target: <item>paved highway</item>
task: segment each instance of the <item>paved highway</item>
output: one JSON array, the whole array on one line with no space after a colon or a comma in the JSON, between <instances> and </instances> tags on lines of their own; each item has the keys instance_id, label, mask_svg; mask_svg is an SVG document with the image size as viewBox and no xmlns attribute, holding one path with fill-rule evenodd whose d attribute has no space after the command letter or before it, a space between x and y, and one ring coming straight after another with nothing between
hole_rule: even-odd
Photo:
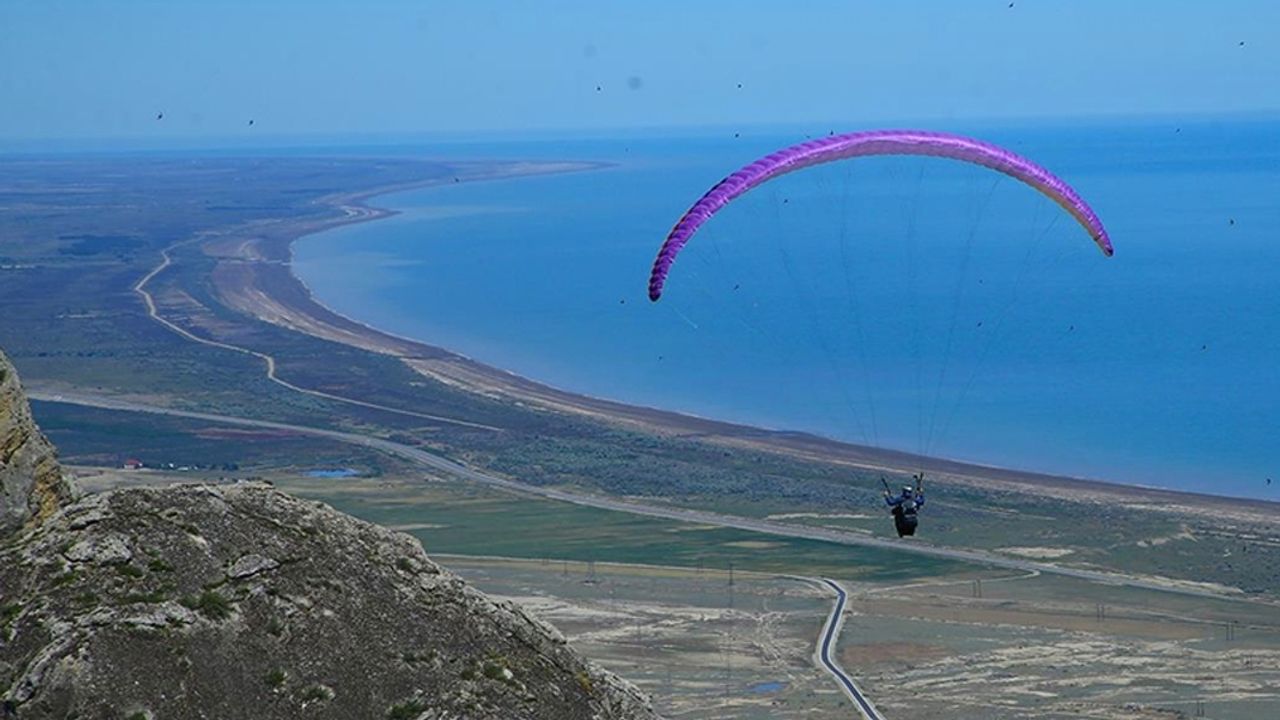
<instances>
[{"instance_id":1,"label":"paved highway","mask_svg":"<svg viewBox=\"0 0 1280 720\"><path fill-rule=\"evenodd\" d=\"M815 651L815 660L833 676L846 694L855 704L864 720L886 720L852 679L832 656L832 652L836 647L843 623L847 596L846 590L836 581L826 578L820 579L806 579L812 583L827 587L835 592L836 598L830 615L824 627Z\"/></svg>"}]
</instances>

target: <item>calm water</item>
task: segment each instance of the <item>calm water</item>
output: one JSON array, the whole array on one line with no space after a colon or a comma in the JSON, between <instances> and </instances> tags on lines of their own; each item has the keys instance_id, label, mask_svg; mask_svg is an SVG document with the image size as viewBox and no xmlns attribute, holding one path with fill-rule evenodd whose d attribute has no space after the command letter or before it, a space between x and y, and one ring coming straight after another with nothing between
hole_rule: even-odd
<instances>
[{"instance_id":1,"label":"calm water","mask_svg":"<svg viewBox=\"0 0 1280 720\"><path fill-rule=\"evenodd\" d=\"M1089 199L1111 231L1118 253L1105 259L1070 218L1029 188L987 171L944 161L902 158L857 160L789 176L739 200L708 225L677 263L663 301L651 305L644 294L650 262L665 233L687 205L726 172L803 134L440 147L415 151L434 157L574 158L615 162L610 169L569 175L458 185L381 197L379 203L405 211L394 218L330 231L298 243L296 269L321 300L344 314L565 388L646 405L976 461L1129 482L1280 500L1280 293L1280 124L1219 122L1183 125L1087 126L1053 130L959 128L1018 150L1055 170Z\"/></svg>"}]
</instances>

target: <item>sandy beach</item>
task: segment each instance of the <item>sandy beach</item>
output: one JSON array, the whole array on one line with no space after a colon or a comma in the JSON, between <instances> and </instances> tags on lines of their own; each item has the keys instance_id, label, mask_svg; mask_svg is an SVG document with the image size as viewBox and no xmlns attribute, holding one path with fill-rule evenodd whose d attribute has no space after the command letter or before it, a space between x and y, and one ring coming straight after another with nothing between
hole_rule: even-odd
<instances>
[{"instance_id":1,"label":"sandy beach","mask_svg":"<svg viewBox=\"0 0 1280 720\"><path fill-rule=\"evenodd\" d=\"M554 412L571 413L669 436L692 437L729 446L765 450L872 471L901 472L925 471L930 476L992 488L1098 502L1121 502L1160 511L1229 514L1244 519L1272 519L1275 510L1267 503L1248 504L1217 496L1172 491L994 467L836 441L811 434L758 428L608 400L559 389L468 358L444 348L384 332L326 308L291 271L292 244L302 237L347 224L374 221L397 213L369 203L379 195L458 182L493 180L598 169L602 164L581 162L457 163L458 174L450 180L429 180L324 196L316 201L337 210L337 216L324 220L285 220L211 238L202 243L203 252L217 260L211 278L221 301L231 308L270 323L324 339L398 358L420 375L463 390Z\"/></svg>"}]
</instances>

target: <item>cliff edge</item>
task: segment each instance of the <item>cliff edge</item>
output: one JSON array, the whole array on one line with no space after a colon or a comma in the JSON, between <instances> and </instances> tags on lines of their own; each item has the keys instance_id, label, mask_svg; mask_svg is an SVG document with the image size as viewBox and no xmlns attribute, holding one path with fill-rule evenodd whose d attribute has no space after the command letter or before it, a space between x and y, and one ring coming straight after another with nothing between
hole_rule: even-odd
<instances>
[{"instance_id":1,"label":"cliff edge","mask_svg":"<svg viewBox=\"0 0 1280 720\"><path fill-rule=\"evenodd\" d=\"M40 433L34 422L17 374L7 357L0 351L0 538L4 538L26 526L33 525L47 518L72 499L74 493L71 481L65 477L57 461L53 447Z\"/></svg>"}]
</instances>

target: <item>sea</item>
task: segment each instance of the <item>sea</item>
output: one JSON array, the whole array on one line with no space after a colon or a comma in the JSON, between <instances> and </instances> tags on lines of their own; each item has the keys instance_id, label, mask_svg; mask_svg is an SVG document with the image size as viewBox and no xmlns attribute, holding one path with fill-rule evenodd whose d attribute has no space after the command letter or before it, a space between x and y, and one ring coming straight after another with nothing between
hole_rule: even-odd
<instances>
[{"instance_id":1,"label":"sea","mask_svg":"<svg viewBox=\"0 0 1280 720\"><path fill-rule=\"evenodd\" d=\"M1255 499L1280 500L1280 124L1272 119L1126 120L929 127L980 137L1036 160L1075 187L1104 220L1117 252L1107 259L1069 215L1028 186L995 172L947 160L901 157L863 158L812 168L776 179L735 201L707 224L676 262L661 301L647 300L647 280L654 254L679 215L720 178L765 153L818 134L866 129L857 127L659 133L479 143L448 142L346 149L344 153L456 160L582 160L601 164L582 172L454 184L379 196L371 202L400 212L386 219L328 230L296 243L294 269L322 303L347 316L567 390L712 418L1005 467Z\"/></svg>"}]
</instances>

